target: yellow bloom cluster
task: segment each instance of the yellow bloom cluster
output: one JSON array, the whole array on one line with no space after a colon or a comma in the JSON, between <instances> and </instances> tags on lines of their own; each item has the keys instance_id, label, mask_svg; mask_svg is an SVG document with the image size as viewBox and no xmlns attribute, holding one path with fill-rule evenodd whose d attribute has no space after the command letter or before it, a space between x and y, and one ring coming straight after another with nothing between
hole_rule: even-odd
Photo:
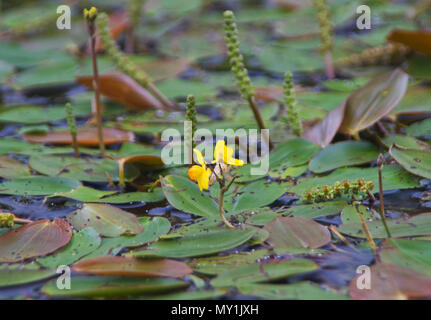
<instances>
[{"instance_id":1,"label":"yellow bloom cluster","mask_svg":"<svg viewBox=\"0 0 431 320\"><path fill-rule=\"evenodd\" d=\"M207 164L204 159L200 151L196 149L193 149L196 155L196 159L199 165L194 165L190 168L188 172L189 178L193 181L197 181L199 186L200 190L209 189L210 180L212 173L211 169L207 167ZM219 140L216 144L214 151L214 159L211 163L239 166L245 165L243 161L233 157L234 152L232 148L226 146L224 140Z\"/></svg>"},{"instance_id":2,"label":"yellow bloom cluster","mask_svg":"<svg viewBox=\"0 0 431 320\"><path fill-rule=\"evenodd\" d=\"M83 11L84 17L85 18L89 20L94 20L97 16L97 8L93 6L89 9L86 9L86 7Z\"/></svg>"}]
</instances>

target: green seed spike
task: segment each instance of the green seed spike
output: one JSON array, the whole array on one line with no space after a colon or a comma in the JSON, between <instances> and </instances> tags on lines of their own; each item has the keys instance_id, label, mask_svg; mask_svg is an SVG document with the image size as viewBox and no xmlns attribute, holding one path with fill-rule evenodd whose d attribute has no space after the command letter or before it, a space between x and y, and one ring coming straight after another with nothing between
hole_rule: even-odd
<instances>
[{"instance_id":1,"label":"green seed spike","mask_svg":"<svg viewBox=\"0 0 431 320\"><path fill-rule=\"evenodd\" d=\"M224 11L224 20L225 40L228 53L229 61L231 69L234 74L237 81L237 84L242 95L245 100L249 99L255 95L255 91L253 87L246 68L244 64L244 60L239 48L238 30L235 21L234 15L232 11Z\"/></svg>"},{"instance_id":2,"label":"green seed spike","mask_svg":"<svg viewBox=\"0 0 431 320\"><path fill-rule=\"evenodd\" d=\"M141 9L144 4L145 0L129 0L129 7L128 9L131 23L134 28L136 28L138 25L140 20L141 14Z\"/></svg>"},{"instance_id":3,"label":"green seed spike","mask_svg":"<svg viewBox=\"0 0 431 320\"><path fill-rule=\"evenodd\" d=\"M166 109L170 109L175 108L174 104L165 97L156 87L147 73L146 73L125 54L121 51L120 51L110 33L108 23L108 18L107 14L102 12L98 16L96 20L99 35L107 54L111 57L118 68L124 73L133 79L146 89L158 100L163 104Z\"/></svg>"},{"instance_id":4,"label":"green seed spike","mask_svg":"<svg viewBox=\"0 0 431 320\"><path fill-rule=\"evenodd\" d=\"M296 136L300 137L302 134L302 126L297 107L295 92L293 85L293 78L291 72L286 72L284 79L283 86L284 97L286 108L287 115L286 116L286 121L292 132Z\"/></svg>"},{"instance_id":5,"label":"green seed spike","mask_svg":"<svg viewBox=\"0 0 431 320\"><path fill-rule=\"evenodd\" d=\"M72 136L72 143L75 155L75 157L79 158L79 152L77 140L77 128L76 123L71 104L70 103L66 103L65 107L66 111L66 118L71 136Z\"/></svg>"},{"instance_id":6,"label":"green seed spike","mask_svg":"<svg viewBox=\"0 0 431 320\"><path fill-rule=\"evenodd\" d=\"M195 148L195 143L193 139L194 135L196 131L197 121L196 117L197 115L196 107L195 98L192 94L187 96L186 109L186 119L192 123L192 135L191 133L192 139L192 147Z\"/></svg>"},{"instance_id":7,"label":"green seed spike","mask_svg":"<svg viewBox=\"0 0 431 320\"><path fill-rule=\"evenodd\" d=\"M320 27L320 35L322 43L321 48L322 52L331 51L333 46L333 42L332 37L333 27L330 18L330 14L328 6L326 0L314 0L314 5L317 10L317 19L319 23Z\"/></svg>"}]
</instances>

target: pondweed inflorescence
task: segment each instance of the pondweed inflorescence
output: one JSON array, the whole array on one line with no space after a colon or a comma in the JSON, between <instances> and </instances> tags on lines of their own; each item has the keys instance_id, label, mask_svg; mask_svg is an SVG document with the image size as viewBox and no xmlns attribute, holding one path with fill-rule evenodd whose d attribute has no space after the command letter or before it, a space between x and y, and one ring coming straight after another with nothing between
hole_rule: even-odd
<instances>
[{"instance_id":1,"label":"pondweed inflorescence","mask_svg":"<svg viewBox=\"0 0 431 320\"><path fill-rule=\"evenodd\" d=\"M150 76L146 73L125 54L119 50L115 41L111 36L108 24L108 17L106 13L101 13L97 19L97 24L99 35L107 54L112 58L119 69L127 75L132 78L147 90L168 109L174 107L173 103L166 98L154 85Z\"/></svg>"},{"instance_id":2,"label":"pondweed inflorescence","mask_svg":"<svg viewBox=\"0 0 431 320\"><path fill-rule=\"evenodd\" d=\"M15 216L13 214L9 213L0 213L0 228L10 228L14 226L14 220Z\"/></svg>"},{"instance_id":3,"label":"pondweed inflorescence","mask_svg":"<svg viewBox=\"0 0 431 320\"><path fill-rule=\"evenodd\" d=\"M412 51L408 47L401 44L395 43L389 43L384 45L368 49L365 50L358 54L354 54L350 56L339 59L336 64L342 67L360 67L382 65L395 65L401 63Z\"/></svg>"},{"instance_id":4,"label":"pondweed inflorescence","mask_svg":"<svg viewBox=\"0 0 431 320\"><path fill-rule=\"evenodd\" d=\"M293 78L291 72L286 72L283 84L284 100L286 108L286 121L291 130L294 135L300 137L302 134L302 126L297 107L297 103L295 94L295 90L293 86Z\"/></svg>"},{"instance_id":5,"label":"pondweed inflorescence","mask_svg":"<svg viewBox=\"0 0 431 320\"><path fill-rule=\"evenodd\" d=\"M356 195L374 197L372 193L375 184L371 181L365 181L362 177L356 181L352 182L348 180L344 180L341 184L338 180L333 186L326 185L320 188L316 188L311 191L304 193L303 198L305 201L311 203L320 202L342 197L344 195Z\"/></svg>"},{"instance_id":6,"label":"pondweed inflorescence","mask_svg":"<svg viewBox=\"0 0 431 320\"><path fill-rule=\"evenodd\" d=\"M187 96L186 107L186 120L190 121L191 123L191 138L192 136L193 138L197 128L197 115L195 99L194 95L189 95ZM195 148L195 143L192 139L192 147Z\"/></svg>"},{"instance_id":7,"label":"pondweed inflorescence","mask_svg":"<svg viewBox=\"0 0 431 320\"><path fill-rule=\"evenodd\" d=\"M317 11L317 19L319 23L319 32L321 40L321 45L320 49L325 55L326 71L328 78L334 78L334 71L331 52L333 47L333 40L332 38L333 28L330 17L330 12L326 0L313 0L315 7Z\"/></svg>"},{"instance_id":8,"label":"pondweed inflorescence","mask_svg":"<svg viewBox=\"0 0 431 320\"><path fill-rule=\"evenodd\" d=\"M74 151L75 157L79 158L79 152L77 138L77 128L76 123L71 104L70 103L66 103L65 107L66 113L66 118L71 136L72 136L72 144Z\"/></svg>"},{"instance_id":9,"label":"pondweed inflorescence","mask_svg":"<svg viewBox=\"0 0 431 320\"><path fill-rule=\"evenodd\" d=\"M234 13L228 10L224 12L224 21L225 41L227 49L230 67L236 79L237 85L243 98L248 101L249 105L252 110L259 127L261 130L266 129L254 98L255 94L255 90L252 84L244 63L244 59L241 53L239 46L238 30L235 21ZM272 143L268 136L268 142L271 150L273 147Z\"/></svg>"}]
</instances>

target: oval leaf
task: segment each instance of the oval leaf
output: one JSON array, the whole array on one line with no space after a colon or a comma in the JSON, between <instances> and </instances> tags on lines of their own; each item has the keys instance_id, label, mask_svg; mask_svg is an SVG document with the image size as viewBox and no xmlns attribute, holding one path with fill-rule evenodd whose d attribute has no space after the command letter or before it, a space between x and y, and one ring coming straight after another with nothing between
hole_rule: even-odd
<instances>
[{"instance_id":1,"label":"oval leaf","mask_svg":"<svg viewBox=\"0 0 431 320\"><path fill-rule=\"evenodd\" d=\"M299 217L276 217L264 226L264 229L268 231L270 235L266 241L276 248L309 248L313 249L318 248L330 242L331 236L327 227L321 225L313 220Z\"/></svg>"},{"instance_id":2,"label":"oval leaf","mask_svg":"<svg viewBox=\"0 0 431 320\"><path fill-rule=\"evenodd\" d=\"M106 204L86 203L81 209L71 213L67 217L68 220L78 231L87 227L93 227L100 235L108 237L117 237L124 234L132 235L139 233L144 229L136 216L130 213L110 205Z\"/></svg>"},{"instance_id":3,"label":"oval leaf","mask_svg":"<svg viewBox=\"0 0 431 320\"><path fill-rule=\"evenodd\" d=\"M168 259L152 259L144 260L115 256L103 257L84 260L74 265L73 271L80 273L100 275L117 276L157 277L164 277L181 278L192 273L193 271L188 265L182 262Z\"/></svg>"},{"instance_id":4,"label":"oval leaf","mask_svg":"<svg viewBox=\"0 0 431 320\"><path fill-rule=\"evenodd\" d=\"M416 175L426 178L431 179L431 151L425 150L409 149L401 148L394 144L389 151L392 157L404 168L408 171Z\"/></svg>"},{"instance_id":5,"label":"oval leaf","mask_svg":"<svg viewBox=\"0 0 431 320\"><path fill-rule=\"evenodd\" d=\"M63 219L56 218L54 221L46 220L40 220L10 231L0 237L0 262L4 262L8 263L22 261L29 258L46 255L68 244L72 236L71 226Z\"/></svg>"}]
</instances>

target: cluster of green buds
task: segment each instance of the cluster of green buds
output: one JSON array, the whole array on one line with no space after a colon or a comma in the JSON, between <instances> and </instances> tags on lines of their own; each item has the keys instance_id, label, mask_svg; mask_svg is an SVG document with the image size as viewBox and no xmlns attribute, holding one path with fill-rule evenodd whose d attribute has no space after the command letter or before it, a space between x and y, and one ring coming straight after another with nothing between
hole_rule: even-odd
<instances>
[{"instance_id":1,"label":"cluster of green buds","mask_svg":"<svg viewBox=\"0 0 431 320\"><path fill-rule=\"evenodd\" d=\"M293 86L293 78L291 72L286 72L283 84L284 100L286 108L286 121L292 132L296 136L300 137L302 134L302 126L297 107L297 103L295 94L295 90Z\"/></svg>"},{"instance_id":2,"label":"cluster of green buds","mask_svg":"<svg viewBox=\"0 0 431 320\"><path fill-rule=\"evenodd\" d=\"M389 43L384 45L364 50L363 52L339 59L337 62L338 65L348 67L360 67L382 65L396 65L404 61L407 56L412 52L408 47L401 44L395 43Z\"/></svg>"},{"instance_id":3,"label":"cluster of green buds","mask_svg":"<svg viewBox=\"0 0 431 320\"><path fill-rule=\"evenodd\" d=\"M186 120L190 121L192 125L191 128L191 134L188 135L192 137L192 147L195 148L195 142L193 139L195 133L197 128L197 115L195 99L194 95L189 95L187 96L186 107Z\"/></svg>"},{"instance_id":4,"label":"cluster of green buds","mask_svg":"<svg viewBox=\"0 0 431 320\"><path fill-rule=\"evenodd\" d=\"M322 44L321 45L321 51L323 52L332 51L333 43L332 35L333 31L333 28L330 17L330 12L326 0L314 0L314 5L317 10L317 19L319 23L320 27L320 36Z\"/></svg>"},{"instance_id":5,"label":"cluster of green buds","mask_svg":"<svg viewBox=\"0 0 431 320\"><path fill-rule=\"evenodd\" d=\"M152 82L151 78L125 54L119 50L115 41L111 36L108 24L108 17L106 13L100 13L96 21L99 34L101 40L103 44L107 54L114 60L114 62L120 70L138 82L141 86L146 87Z\"/></svg>"},{"instance_id":6,"label":"cluster of green buds","mask_svg":"<svg viewBox=\"0 0 431 320\"><path fill-rule=\"evenodd\" d=\"M15 216L13 214L9 213L0 213L0 228L10 228L14 226L14 220Z\"/></svg>"},{"instance_id":7,"label":"cluster of green buds","mask_svg":"<svg viewBox=\"0 0 431 320\"><path fill-rule=\"evenodd\" d=\"M77 128L75 118L73 112L72 107L70 103L66 103L65 106L66 116L67 124L68 122L69 131L72 137L76 138L77 134Z\"/></svg>"},{"instance_id":8,"label":"cluster of green buds","mask_svg":"<svg viewBox=\"0 0 431 320\"><path fill-rule=\"evenodd\" d=\"M345 180L341 183L338 181L332 186L325 185L320 188L313 189L311 192L304 192L303 199L307 202L311 203L320 202L331 200L338 197L339 198L345 195L354 195L367 196L371 194L375 184L371 181L366 181L362 178L361 178L353 182L348 181L350 180Z\"/></svg>"},{"instance_id":9,"label":"cluster of green buds","mask_svg":"<svg viewBox=\"0 0 431 320\"><path fill-rule=\"evenodd\" d=\"M225 41L227 49L229 61L231 69L235 76L237 83L237 85L244 99L249 100L255 95L255 91L250 79L246 68L244 63L244 59L240 51L239 45L238 30L235 22L235 18L233 12L228 10L224 12L224 21Z\"/></svg>"}]
</instances>

